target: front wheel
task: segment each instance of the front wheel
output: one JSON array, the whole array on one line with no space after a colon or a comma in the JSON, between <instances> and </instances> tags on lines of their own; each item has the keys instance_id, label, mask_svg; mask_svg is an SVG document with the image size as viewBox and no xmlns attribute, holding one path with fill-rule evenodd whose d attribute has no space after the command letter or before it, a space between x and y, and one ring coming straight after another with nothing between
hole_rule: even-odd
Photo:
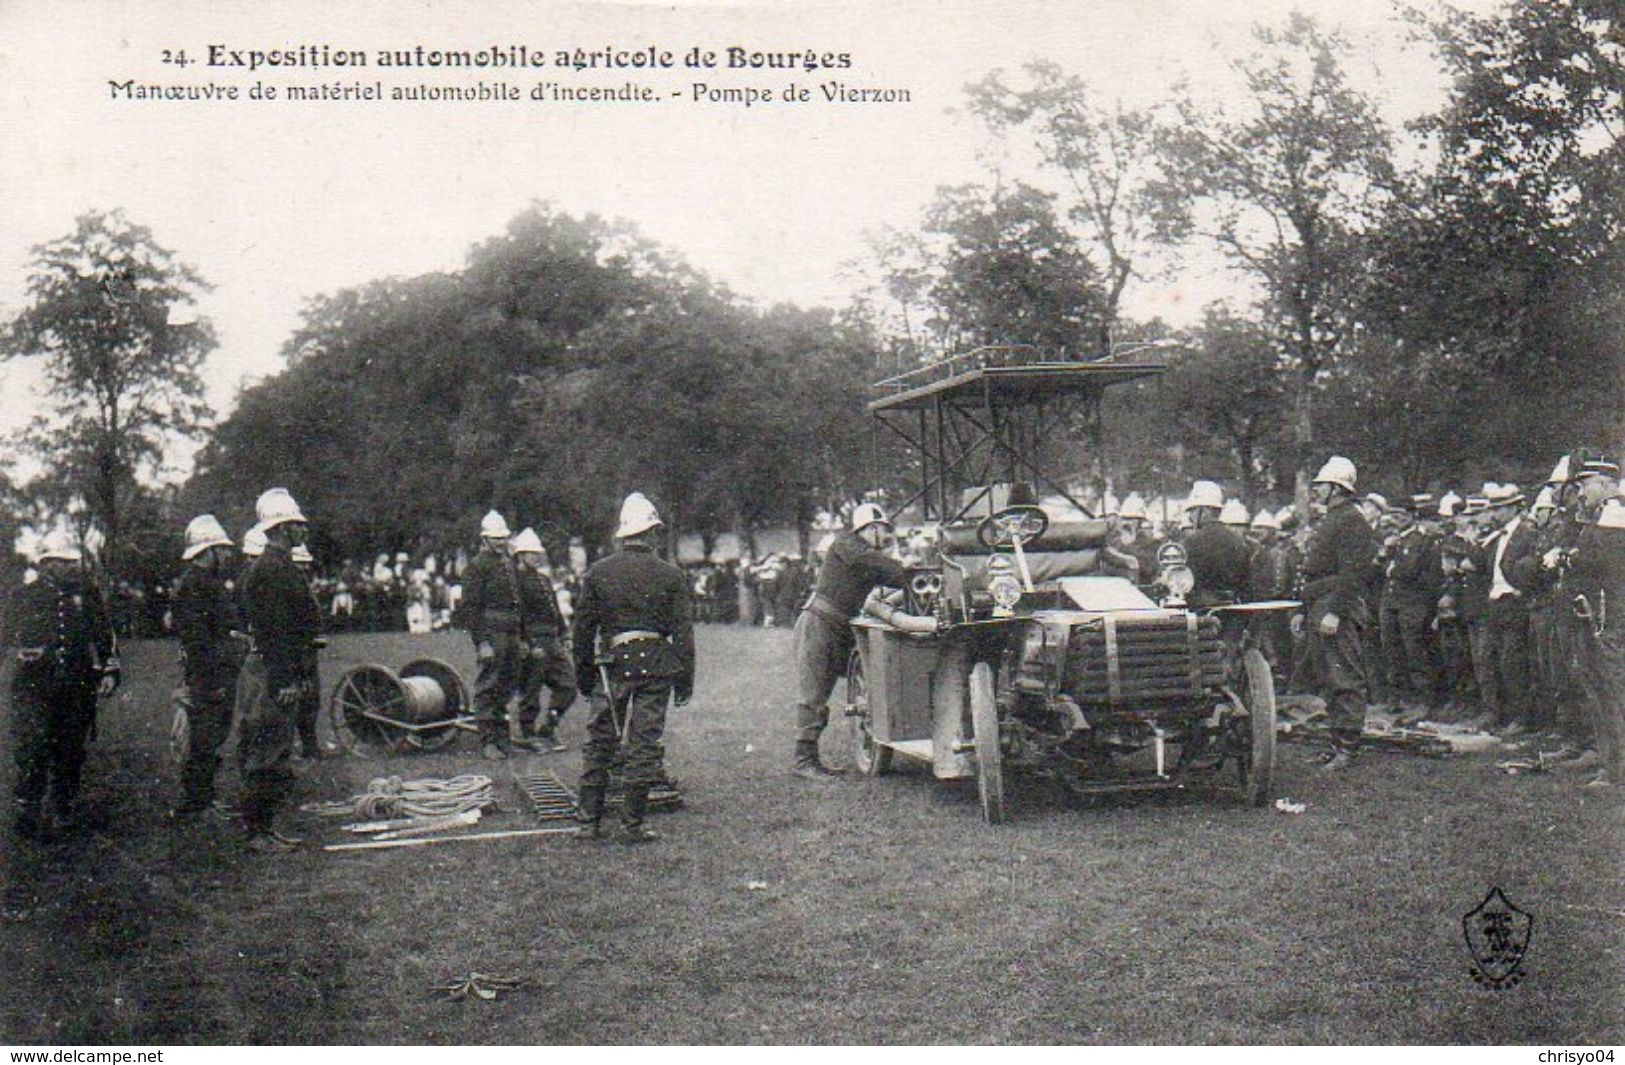
<instances>
[{"instance_id":1,"label":"front wheel","mask_svg":"<svg viewBox=\"0 0 1625 1065\"><path fill-rule=\"evenodd\" d=\"M1249 714L1250 742L1247 757L1243 763L1241 782L1242 790L1249 805L1261 806L1268 802L1275 763L1277 719L1273 675L1261 652L1255 648L1247 650L1243 658L1244 688L1241 695Z\"/></svg>"},{"instance_id":2,"label":"front wheel","mask_svg":"<svg viewBox=\"0 0 1625 1065\"><path fill-rule=\"evenodd\" d=\"M989 665L984 662L975 665L969 677L969 697L974 746L977 762L978 791L984 820L990 824L1001 824L1007 819L1003 785L1002 758L993 673Z\"/></svg>"},{"instance_id":3,"label":"front wheel","mask_svg":"<svg viewBox=\"0 0 1625 1065\"><path fill-rule=\"evenodd\" d=\"M870 710L860 653L855 650L851 654L847 674L847 687L848 719L851 724L854 758L858 772L867 777L877 777L887 772L891 764L892 750L875 740L870 728Z\"/></svg>"}]
</instances>

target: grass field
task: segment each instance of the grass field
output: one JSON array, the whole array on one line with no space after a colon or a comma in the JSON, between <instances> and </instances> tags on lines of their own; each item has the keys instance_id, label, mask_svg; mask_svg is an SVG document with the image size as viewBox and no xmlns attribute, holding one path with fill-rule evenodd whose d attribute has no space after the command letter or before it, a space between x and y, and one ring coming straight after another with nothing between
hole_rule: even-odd
<instances>
[{"instance_id":1,"label":"grass field","mask_svg":"<svg viewBox=\"0 0 1625 1065\"><path fill-rule=\"evenodd\" d=\"M1575 1045L1625 1042L1625 796L1560 775L1505 777L1488 757L1441 760L1372 753L1343 775L1315 775L1305 747L1283 746L1275 793L1309 803L1303 816L1241 807L1230 795L1198 792L1081 803L1035 781L1013 786L1013 823L993 829L980 822L973 785L938 783L922 770L819 787L789 776L789 632L710 627L700 631L700 691L668 727L668 764L685 789L687 808L656 819L666 839L642 849L548 838L342 855L315 850L283 858L248 858L224 828L165 828L175 776L166 760L168 694L177 677L172 643L128 647L129 684L105 716L86 779L92 829L33 862L8 849L2 875L36 881L43 902L29 922L0 927L0 1043L1161 1042L1508 1042ZM1522 985L1495 993L1472 982L1460 918L1495 884L1536 919ZM349 797L377 775L430 776L491 772L508 807L489 827L523 824L507 768L482 762L467 738L445 753L370 763L346 757L305 771L299 801ZM351 663L439 656L472 673L464 637L340 637L323 658L328 684ZM527 977L527 987L493 1001L438 1002L430 986L473 970ZM541 756L574 786L583 723L579 706L563 728L571 753ZM831 733L825 754L849 764L845 735Z\"/></svg>"}]
</instances>

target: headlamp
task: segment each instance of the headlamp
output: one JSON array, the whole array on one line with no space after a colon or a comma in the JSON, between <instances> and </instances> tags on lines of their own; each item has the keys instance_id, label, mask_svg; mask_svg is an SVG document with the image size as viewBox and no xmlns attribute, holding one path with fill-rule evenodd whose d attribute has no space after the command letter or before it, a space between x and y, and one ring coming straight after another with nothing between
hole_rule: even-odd
<instances>
[{"instance_id":1,"label":"headlamp","mask_svg":"<svg viewBox=\"0 0 1625 1065\"><path fill-rule=\"evenodd\" d=\"M1003 573L992 577L989 584L989 590L997 606L1002 610L1008 611L1014 608L1021 598L1022 588L1020 581L1014 575Z\"/></svg>"},{"instance_id":2,"label":"headlamp","mask_svg":"<svg viewBox=\"0 0 1625 1065\"><path fill-rule=\"evenodd\" d=\"M1187 565L1179 564L1165 568L1162 573L1162 583L1171 594L1181 599L1185 598L1194 587L1194 573Z\"/></svg>"}]
</instances>

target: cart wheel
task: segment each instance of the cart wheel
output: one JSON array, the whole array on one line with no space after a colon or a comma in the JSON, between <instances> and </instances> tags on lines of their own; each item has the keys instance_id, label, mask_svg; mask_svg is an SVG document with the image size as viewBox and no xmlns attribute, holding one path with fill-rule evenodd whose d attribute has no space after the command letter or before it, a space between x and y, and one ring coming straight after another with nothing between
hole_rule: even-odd
<instances>
[{"instance_id":1,"label":"cart wheel","mask_svg":"<svg viewBox=\"0 0 1625 1065\"><path fill-rule=\"evenodd\" d=\"M1248 756L1242 764L1242 789L1248 803L1260 807L1269 801L1275 761L1276 733L1276 710L1273 675L1261 652L1255 648L1246 652L1243 661L1245 685L1243 697L1250 719L1250 746Z\"/></svg>"},{"instance_id":2,"label":"cart wheel","mask_svg":"<svg viewBox=\"0 0 1625 1065\"><path fill-rule=\"evenodd\" d=\"M1006 819L998 718L992 669L986 662L975 664L969 679L969 696L974 745L977 761L978 790L984 819L990 824L1003 823Z\"/></svg>"},{"instance_id":3,"label":"cart wheel","mask_svg":"<svg viewBox=\"0 0 1625 1065\"><path fill-rule=\"evenodd\" d=\"M860 654L854 649L849 660L847 675L847 691L855 764L861 774L868 777L876 777L889 771L893 751L875 740L869 726L869 704Z\"/></svg>"},{"instance_id":4,"label":"cart wheel","mask_svg":"<svg viewBox=\"0 0 1625 1065\"><path fill-rule=\"evenodd\" d=\"M330 697L330 721L334 734L345 749L359 757L377 757L387 753L416 749L409 731L395 728L365 716L370 712L403 719L406 696L398 677L391 669L376 665L360 665L346 672L337 682Z\"/></svg>"},{"instance_id":5,"label":"cart wheel","mask_svg":"<svg viewBox=\"0 0 1625 1065\"><path fill-rule=\"evenodd\" d=\"M184 694L184 688L173 693L171 701L174 711L169 732L169 748L172 760L177 765L184 765L188 759L190 750L191 732L189 713L189 701Z\"/></svg>"}]
</instances>

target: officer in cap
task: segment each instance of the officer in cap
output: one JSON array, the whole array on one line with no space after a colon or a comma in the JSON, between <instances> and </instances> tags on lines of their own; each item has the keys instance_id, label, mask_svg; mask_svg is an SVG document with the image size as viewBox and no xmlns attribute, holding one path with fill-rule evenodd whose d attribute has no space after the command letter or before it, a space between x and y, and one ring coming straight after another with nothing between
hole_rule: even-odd
<instances>
[{"instance_id":1,"label":"officer in cap","mask_svg":"<svg viewBox=\"0 0 1625 1065\"><path fill-rule=\"evenodd\" d=\"M212 806L220 751L230 731L242 651L234 634L242 625L228 574L233 566L234 543L212 514L195 517L185 529L186 545L181 556L186 565L173 590L173 619L182 650L189 738L181 773L179 802L170 813L176 823L193 820Z\"/></svg>"},{"instance_id":2,"label":"officer in cap","mask_svg":"<svg viewBox=\"0 0 1625 1065\"><path fill-rule=\"evenodd\" d=\"M305 577L292 561L292 550L305 542L309 523L286 488L272 488L256 500L256 517L266 539L265 547L243 575L243 611L253 634L255 650L244 664L239 683L246 689L239 741L243 783L241 810L247 829L246 847L254 853L272 854L290 851L303 841L279 831L273 823L277 810L287 799L294 778L290 766L297 729L296 720L310 680L309 659L320 633L320 617Z\"/></svg>"},{"instance_id":3,"label":"officer in cap","mask_svg":"<svg viewBox=\"0 0 1625 1065\"><path fill-rule=\"evenodd\" d=\"M534 730L535 740L521 741L530 746L542 745L555 752L567 749L557 737L557 725L576 698L574 667L564 645L565 627L554 587L545 571L546 553L535 530L527 528L512 540L511 549L518 566L523 630L530 650L521 666L519 723L521 735L529 736ZM548 705L544 713L541 708L541 688L548 688Z\"/></svg>"},{"instance_id":4,"label":"officer in cap","mask_svg":"<svg viewBox=\"0 0 1625 1065\"><path fill-rule=\"evenodd\" d=\"M519 573L508 546L512 534L503 516L493 509L481 521L479 550L464 576L463 622L475 644L478 667L474 695L474 712L482 739L482 755L491 761L505 758L508 739L506 724L507 703L519 684L530 649L523 632L523 608Z\"/></svg>"},{"instance_id":5,"label":"officer in cap","mask_svg":"<svg viewBox=\"0 0 1625 1065\"><path fill-rule=\"evenodd\" d=\"M1248 584L1251 552L1245 539L1235 526L1221 522L1225 503L1221 487L1213 481L1199 480L1194 483L1187 503L1186 514L1191 526L1182 541L1195 584L1186 599L1194 609L1237 601Z\"/></svg>"},{"instance_id":6,"label":"officer in cap","mask_svg":"<svg viewBox=\"0 0 1625 1065\"><path fill-rule=\"evenodd\" d=\"M11 683L12 752L17 769L13 830L20 839L39 840L68 827L72 820L88 743L94 731L97 699L114 693L121 679L117 647L100 588L85 574L80 550L66 535L52 534L36 557L37 580L14 588L5 605L4 641L16 661Z\"/></svg>"},{"instance_id":7,"label":"officer in cap","mask_svg":"<svg viewBox=\"0 0 1625 1065\"><path fill-rule=\"evenodd\" d=\"M616 535L620 549L594 564L584 575L575 614L572 639L577 689L592 699L580 790L584 839L598 839L612 770L620 763L626 784L622 820L624 840L635 843L657 838L644 824L651 788L665 780L662 740L669 701L684 707L692 696L696 677L690 586L679 569L659 558L655 548L664 523L647 497L634 491L623 503Z\"/></svg>"},{"instance_id":8,"label":"officer in cap","mask_svg":"<svg viewBox=\"0 0 1625 1065\"><path fill-rule=\"evenodd\" d=\"M1371 624L1368 585L1376 549L1375 534L1356 502L1356 469L1351 460L1333 455L1321 468L1311 484L1315 499L1326 511L1311 533L1300 570L1300 584L1307 611L1302 622L1310 673L1317 679L1331 717L1332 743L1324 764L1331 771L1347 766L1362 734L1369 687L1363 632Z\"/></svg>"},{"instance_id":9,"label":"officer in cap","mask_svg":"<svg viewBox=\"0 0 1625 1065\"><path fill-rule=\"evenodd\" d=\"M850 529L837 535L820 570L812 595L798 616L793 632L793 654L797 676L796 737L793 770L802 779L823 780L840 775L839 771L824 766L819 757L819 740L828 721L828 701L837 679L845 675L855 639L849 620L860 612L870 593L878 587L897 589L907 586L906 568L884 552L893 539L893 526L879 506L868 502L854 509Z\"/></svg>"}]
</instances>

